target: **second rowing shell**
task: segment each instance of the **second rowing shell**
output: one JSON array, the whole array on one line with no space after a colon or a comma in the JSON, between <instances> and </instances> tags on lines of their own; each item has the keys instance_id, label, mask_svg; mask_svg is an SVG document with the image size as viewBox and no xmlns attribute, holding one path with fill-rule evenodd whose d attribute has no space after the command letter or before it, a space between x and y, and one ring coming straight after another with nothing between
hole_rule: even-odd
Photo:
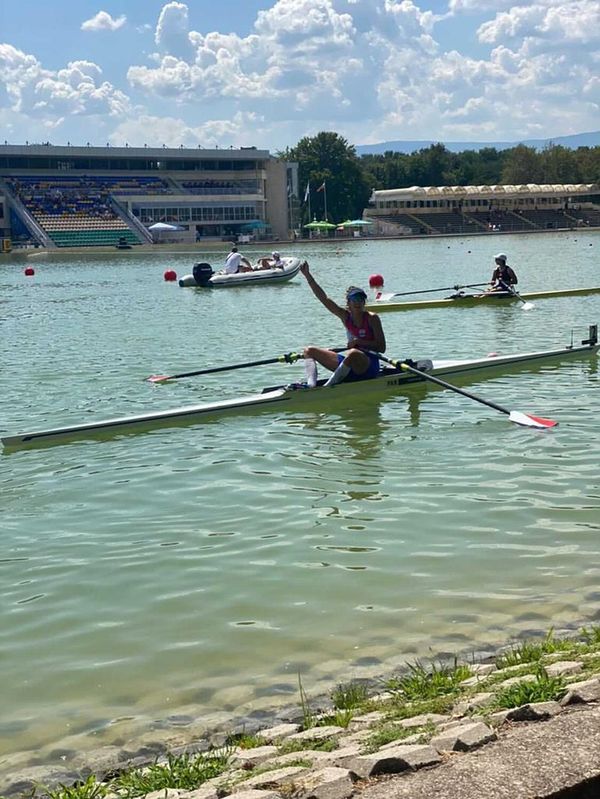
<instances>
[{"instance_id":1,"label":"second rowing shell","mask_svg":"<svg viewBox=\"0 0 600 799\"><path fill-rule=\"evenodd\" d=\"M517 300L516 296L500 292L490 292L476 295L465 295L458 297L450 297L417 301L402 302L382 301L375 301L367 305L367 310L379 313L384 312L446 307L474 307L500 304ZM600 287L588 287L586 288L575 288L547 291L527 292L519 293L522 300L544 299L600 293Z\"/></svg>"}]
</instances>

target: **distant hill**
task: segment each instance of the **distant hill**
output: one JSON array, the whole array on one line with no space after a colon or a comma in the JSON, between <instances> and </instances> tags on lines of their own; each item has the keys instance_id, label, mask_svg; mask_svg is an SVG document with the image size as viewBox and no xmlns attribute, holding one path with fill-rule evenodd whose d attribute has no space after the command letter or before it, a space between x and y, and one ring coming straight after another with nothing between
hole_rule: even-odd
<instances>
[{"instance_id":1,"label":"distant hill","mask_svg":"<svg viewBox=\"0 0 600 799\"><path fill-rule=\"evenodd\" d=\"M521 144L538 149L542 149L550 143L573 149L584 146L592 147L600 145L600 131L543 139L533 139L509 142L504 141L480 142L452 142L444 141L440 142L451 152L461 152L467 150L479 150L489 147L499 150L509 149ZM430 146L440 140L422 140L410 141L390 141L368 145L356 145L357 155L374 154L382 154L388 151L399 152L408 154Z\"/></svg>"}]
</instances>

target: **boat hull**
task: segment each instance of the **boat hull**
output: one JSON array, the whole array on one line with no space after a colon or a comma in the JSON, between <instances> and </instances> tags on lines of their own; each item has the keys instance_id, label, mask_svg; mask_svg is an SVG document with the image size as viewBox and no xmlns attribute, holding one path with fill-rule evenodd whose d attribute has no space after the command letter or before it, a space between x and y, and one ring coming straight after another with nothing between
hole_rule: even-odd
<instances>
[{"instance_id":1,"label":"boat hull","mask_svg":"<svg viewBox=\"0 0 600 799\"><path fill-rule=\"evenodd\" d=\"M324 380L315 390L297 389L281 386L264 389L262 393L233 399L125 417L121 417L4 437L1 442L6 450L37 447L77 440L92 440L136 431L193 424L222 416L252 412L264 408L298 411L328 404L340 399L346 403L349 398L373 395L378 396L401 393L417 383L422 383L425 379L418 375L386 367L376 379L345 382L329 388L323 388ZM508 355L489 355L480 359L433 360L433 367L428 373L442 377L519 366L531 366L540 362L586 357L598 351L599 345L594 341L583 346Z\"/></svg>"},{"instance_id":2,"label":"boat hull","mask_svg":"<svg viewBox=\"0 0 600 799\"><path fill-rule=\"evenodd\" d=\"M214 273L205 286L201 286L195 279L193 274L182 277L179 281L180 287L211 288L226 288L280 283L284 283L294 278L300 271L301 259L293 257L282 258L284 264L284 268L262 269L257 269L250 272L242 272L231 274Z\"/></svg>"},{"instance_id":3,"label":"boat hull","mask_svg":"<svg viewBox=\"0 0 600 799\"><path fill-rule=\"evenodd\" d=\"M405 302L377 301L367 304L367 309L378 313L396 311L413 310L446 307L484 307L518 301L517 296L499 292L489 292L476 295L465 295L461 297L450 297L426 300ZM549 291L525 292L519 294L523 300L546 299L600 293L600 287L590 287L586 288L578 288Z\"/></svg>"}]
</instances>

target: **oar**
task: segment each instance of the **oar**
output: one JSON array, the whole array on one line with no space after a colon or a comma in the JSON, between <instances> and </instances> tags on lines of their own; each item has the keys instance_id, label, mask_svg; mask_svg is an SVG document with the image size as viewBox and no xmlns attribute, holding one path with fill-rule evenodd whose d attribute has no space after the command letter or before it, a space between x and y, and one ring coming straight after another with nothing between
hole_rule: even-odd
<instances>
[{"instance_id":1,"label":"oar","mask_svg":"<svg viewBox=\"0 0 600 799\"><path fill-rule=\"evenodd\" d=\"M444 388L448 389L505 414L509 416L509 421L525 426L543 429L554 427L558 425L556 421L523 413L519 411L512 411L495 403L478 396L416 368L402 361L390 359L379 353L372 352L371 354L399 369L411 372Z\"/></svg>"},{"instance_id":2,"label":"oar","mask_svg":"<svg viewBox=\"0 0 600 799\"><path fill-rule=\"evenodd\" d=\"M273 358L244 362L225 366L215 367L183 373L166 376L167 375L154 375L147 378L147 381L154 383L160 383L176 379L240 369L271 364L278 363L287 363L291 364L304 357L302 353L287 353ZM340 347L331 349L336 352L344 351L348 347Z\"/></svg>"},{"instance_id":3,"label":"oar","mask_svg":"<svg viewBox=\"0 0 600 799\"><path fill-rule=\"evenodd\" d=\"M380 298L390 299L397 296L405 296L443 291L457 290L464 288L480 287L488 285L488 283L480 283L478 284L473 284L457 285L424 290L413 291L396 293L382 294Z\"/></svg>"},{"instance_id":4,"label":"oar","mask_svg":"<svg viewBox=\"0 0 600 799\"><path fill-rule=\"evenodd\" d=\"M508 284L501 280L499 280L500 285L506 290L518 299L523 303L523 310L530 310L535 308L534 304L525 300L516 290L512 285Z\"/></svg>"}]
</instances>

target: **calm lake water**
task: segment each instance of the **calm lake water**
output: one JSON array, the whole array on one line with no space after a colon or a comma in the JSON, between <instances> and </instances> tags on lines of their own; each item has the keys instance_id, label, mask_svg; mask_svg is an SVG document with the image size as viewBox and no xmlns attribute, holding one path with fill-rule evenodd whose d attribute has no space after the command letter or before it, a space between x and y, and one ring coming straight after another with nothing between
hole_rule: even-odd
<instances>
[{"instance_id":1,"label":"calm lake water","mask_svg":"<svg viewBox=\"0 0 600 799\"><path fill-rule=\"evenodd\" d=\"M386 672L417 657L497 646L518 636L600 619L600 429L597 358L454 381L507 407L557 418L561 426L543 433L512 426L504 416L455 394L421 386L397 396L308 413L269 412L125 437L1 455L0 648L2 659L0 776L30 762L53 762L64 751L90 749L147 736L157 727L171 727L185 739L222 711L239 715L296 702L298 672L309 696L327 691L338 681ZM303 377L302 365L275 365L152 386L146 376L275 356L310 343L338 346L344 339L341 324L316 301L301 276L287 285L217 291L182 289L161 279L166 268L189 274L194 261L222 262L225 251L216 253L1 256L2 434L235 396ZM519 273L521 290L599 285L599 234L577 233L304 245L299 250L327 291L340 301L348 284L367 285L370 273L383 273L388 292L484 281L491 274L495 252L503 250ZM555 347L585 337L588 324L600 321L600 295L537 301L529 313L518 304L472 309L439 309L382 315L390 356L454 357ZM24 265L35 266L35 278L24 277Z\"/></svg>"}]
</instances>

